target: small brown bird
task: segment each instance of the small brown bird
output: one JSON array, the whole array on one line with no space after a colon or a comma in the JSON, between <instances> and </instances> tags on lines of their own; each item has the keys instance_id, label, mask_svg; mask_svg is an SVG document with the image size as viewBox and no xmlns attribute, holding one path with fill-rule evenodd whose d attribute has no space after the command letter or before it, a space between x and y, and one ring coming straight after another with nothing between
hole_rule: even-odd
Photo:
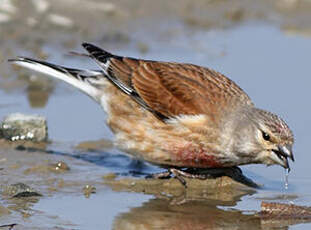
<instances>
[{"instance_id":1,"label":"small brown bird","mask_svg":"<svg viewBox=\"0 0 311 230\"><path fill-rule=\"evenodd\" d=\"M83 47L87 50L89 54L79 54L91 58L97 62L102 70L84 70L68 68L42 61L21 57L8 61L47 74L64 81L76 87L98 102L108 114L107 123L115 134L117 147L143 160L169 168L169 172L177 176L183 176L196 177L180 169L185 168L222 168L248 164L263 164L270 165L277 164L289 169L288 158L294 161L292 146L294 142L293 134L285 122L275 114L256 108L246 93L232 81L223 75L213 70L192 64L185 64L144 60L114 55L91 44L83 43Z\"/></svg>"}]
</instances>

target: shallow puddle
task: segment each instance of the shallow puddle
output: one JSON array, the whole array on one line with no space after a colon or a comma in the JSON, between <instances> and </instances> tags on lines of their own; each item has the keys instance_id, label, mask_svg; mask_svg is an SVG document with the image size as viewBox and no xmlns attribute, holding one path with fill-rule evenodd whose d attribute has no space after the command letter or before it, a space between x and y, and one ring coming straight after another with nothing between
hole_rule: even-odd
<instances>
[{"instance_id":1,"label":"shallow puddle","mask_svg":"<svg viewBox=\"0 0 311 230\"><path fill-rule=\"evenodd\" d=\"M45 222L46 226L50 226L50 224L59 224L56 222L62 222L72 226L70 228L77 229L113 229L113 227L117 221L118 217L124 213L130 212L131 209L142 206L141 205L152 197L149 195L122 192L118 193L112 191L108 189L104 189L96 194L92 195L88 198L83 196L71 195L64 196L64 195L45 199L34 206L33 208L37 210L44 210L45 215L50 216L49 225ZM30 219L35 223L37 218L34 217ZM43 223L38 223L39 225Z\"/></svg>"}]
</instances>

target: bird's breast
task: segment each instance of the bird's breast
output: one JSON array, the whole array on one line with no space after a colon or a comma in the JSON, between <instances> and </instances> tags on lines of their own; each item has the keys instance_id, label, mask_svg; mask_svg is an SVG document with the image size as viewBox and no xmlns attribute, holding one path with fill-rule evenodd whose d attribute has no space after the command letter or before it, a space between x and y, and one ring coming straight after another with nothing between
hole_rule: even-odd
<instances>
[{"instance_id":1,"label":"bird's breast","mask_svg":"<svg viewBox=\"0 0 311 230\"><path fill-rule=\"evenodd\" d=\"M170 156L170 160L177 166L183 167L206 168L217 168L224 167L221 161L219 154L203 146L199 146L193 143L187 142L189 143L185 142L181 144L172 144L172 143L168 146L165 147L167 152Z\"/></svg>"}]
</instances>

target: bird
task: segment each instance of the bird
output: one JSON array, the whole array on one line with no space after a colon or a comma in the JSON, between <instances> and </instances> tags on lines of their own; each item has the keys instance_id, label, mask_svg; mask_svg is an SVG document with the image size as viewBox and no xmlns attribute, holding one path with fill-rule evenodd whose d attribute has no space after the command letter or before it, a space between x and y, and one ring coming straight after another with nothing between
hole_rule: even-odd
<instances>
[{"instance_id":1,"label":"bird","mask_svg":"<svg viewBox=\"0 0 311 230\"><path fill-rule=\"evenodd\" d=\"M79 89L100 104L107 114L106 122L115 135L115 144L121 150L141 160L166 168L168 171L163 174L159 174L159 178L173 175L185 185L183 177L202 178L202 176L191 173L186 169L218 169L236 167L241 165L252 164L279 165L289 170L288 158L294 161L292 147L294 143L293 133L285 121L275 114L256 107L250 98L236 83L217 71L204 67L192 64L147 60L121 56L110 53L90 43L81 43L87 53L72 53L77 55L84 56L96 62L99 68L95 70L70 68L27 57L18 57L7 61L25 67L62 80Z\"/></svg>"}]
</instances>

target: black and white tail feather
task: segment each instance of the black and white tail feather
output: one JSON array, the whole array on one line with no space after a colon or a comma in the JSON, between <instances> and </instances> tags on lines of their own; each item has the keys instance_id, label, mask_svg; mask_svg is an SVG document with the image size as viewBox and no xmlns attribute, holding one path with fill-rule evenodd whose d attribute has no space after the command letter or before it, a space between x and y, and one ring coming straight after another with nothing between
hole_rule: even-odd
<instances>
[{"instance_id":1,"label":"black and white tail feather","mask_svg":"<svg viewBox=\"0 0 311 230\"><path fill-rule=\"evenodd\" d=\"M100 78L104 75L103 71L97 70L85 70L69 68L58 65L53 64L43 61L25 57L19 57L15 59L11 59L8 61L15 64L53 77L64 81L74 86L94 99L99 101L100 94L99 90L97 86L100 82Z\"/></svg>"},{"instance_id":2,"label":"black and white tail feather","mask_svg":"<svg viewBox=\"0 0 311 230\"><path fill-rule=\"evenodd\" d=\"M62 66L35 59L24 57L19 57L15 59L9 59L8 61L12 63L53 77L64 81L74 86L94 99L99 102L101 98L102 93L100 89L102 88L101 86L107 78L120 89L127 94L131 94L131 89L125 86L114 77L109 75L109 60L111 57L116 58L120 57L111 54L93 45L86 43L82 43L83 47L90 53L88 54L82 54L74 52L70 53L73 55L77 55L82 56L89 57L95 60L102 70L75 69Z\"/></svg>"}]
</instances>

